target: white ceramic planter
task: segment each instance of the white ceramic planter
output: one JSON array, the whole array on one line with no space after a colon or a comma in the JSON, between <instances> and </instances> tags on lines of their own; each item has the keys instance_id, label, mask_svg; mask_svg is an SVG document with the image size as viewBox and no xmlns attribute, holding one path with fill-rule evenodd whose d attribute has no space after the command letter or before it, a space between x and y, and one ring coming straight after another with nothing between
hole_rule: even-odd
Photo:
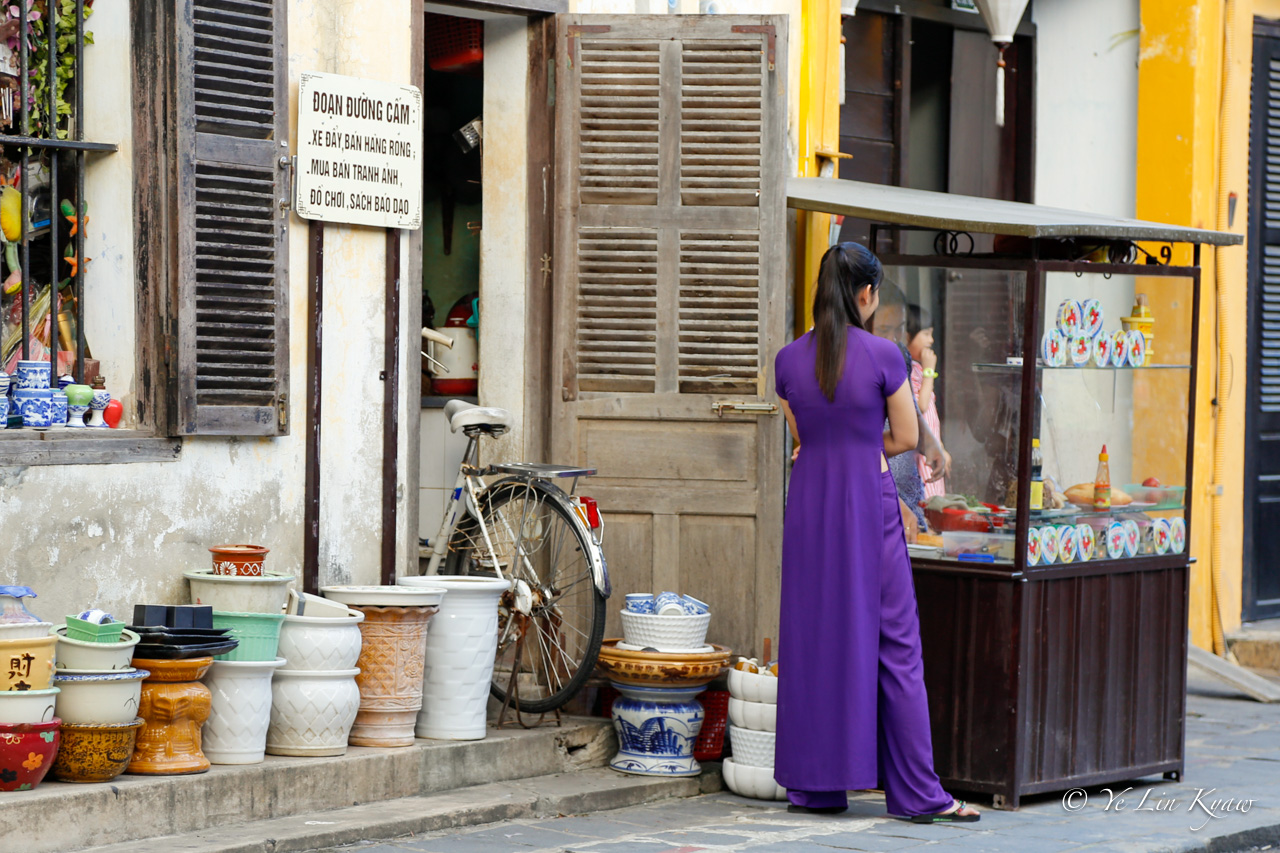
<instances>
[{"instance_id":1,"label":"white ceramic planter","mask_svg":"<svg viewBox=\"0 0 1280 853\"><path fill-rule=\"evenodd\" d=\"M210 714L202 729L202 751L212 764L255 764L263 761L272 705L272 676L274 671L285 664L284 657L271 661L214 661L203 681L211 693Z\"/></svg>"},{"instance_id":2,"label":"white ceramic planter","mask_svg":"<svg viewBox=\"0 0 1280 853\"><path fill-rule=\"evenodd\" d=\"M744 729L768 732L776 732L776 721L777 705L772 703L752 702L731 697L728 706L729 721L735 726Z\"/></svg>"},{"instance_id":3,"label":"white ceramic planter","mask_svg":"<svg viewBox=\"0 0 1280 853\"><path fill-rule=\"evenodd\" d=\"M730 790L741 796L764 800L785 800L787 791L774 780L774 771L772 767L757 767L738 764L731 758L725 758L722 765L722 772L725 783Z\"/></svg>"},{"instance_id":4,"label":"white ceramic planter","mask_svg":"<svg viewBox=\"0 0 1280 853\"><path fill-rule=\"evenodd\" d=\"M390 585L366 586L354 585L321 587L321 593L327 598L351 606L406 607L439 605L446 591L437 584L425 584L417 588L411 588L404 585Z\"/></svg>"},{"instance_id":5,"label":"white ceramic planter","mask_svg":"<svg viewBox=\"0 0 1280 853\"><path fill-rule=\"evenodd\" d=\"M777 676L752 673L731 668L728 672L728 687L732 697L749 701L771 703L777 704Z\"/></svg>"},{"instance_id":6,"label":"white ceramic planter","mask_svg":"<svg viewBox=\"0 0 1280 853\"><path fill-rule=\"evenodd\" d=\"M0 624L0 641L23 638L35 638L47 636L53 627L52 623L40 621L32 622L8 623Z\"/></svg>"},{"instance_id":7,"label":"white ceramic planter","mask_svg":"<svg viewBox=\"0 0 1280 853\"><path fill-rule=\"evenodd\" d=\"M88 674L54 674L55 685L62 690L57 698L56 713L65 723L76 725L100 725L130 722L138 717L142 681L151 674L147 669L130 669Z\"/></svg>"},{"instance_id":8,"label":"white ceramic planter","mask_svg":"<svg viewBox=\"0 0 1280 853\"><path fill-rule=\"evenodd\" d=\"M260 577L248 576L214 575L212 569L185 571L184 576L189 580L192 604L212 606L212 610L241 613L279 613L284 610L289 586L296 579L290 574L267 573Z\"/></svg>"},{"instance_id":9,"label":"white ceramic planter","mask_svg":"<svg viewBox=\"0 0 1280 853\"><path fill-rule=\"evenodd\" d=\"M58 638L56 648L55 667L57 671L71 670L86 671L120 671L130 669L134 648L139 642L139 635L127 629L123 629L120 641L112 643L98 643L72 639L65 636L66 630L65 624L54 631Z\"/></svg>"},{"instance_id":10,"label":"white ceramic planter","mask_svg":"<svg viewBox=\"0 0 1280 853\"><path fill-rule=\"evenodd\" d=\"M427 632L421 709L417 716L415 731L416 737L451 740L477 740L486 737L486 712L497 644L498 600L511 584L509 580L464 576L402 577L398 583L411 587L444 588L446 592Z\"/></svg>"},{"instance_id":11,"label":"white ceramic planter","mask_svg":"<svg viewBox=\"0 0 1280 853\"><path fill-rule=\"evenodd\" d=\"M750 730L729 725L729 736L735 762L742 766L774 768L776 733Z\"/></svg>"},{"instance_id":12,"label":"white ceramic planter","mask_svg":"<svg viewBox=\"0 0 1280 853\"><path fill-rule=\"evenodd\" d=\"M55 718L56 699L60 692L58 686L46 689L26 691L0 691L0 724L16 724L50 722Z\"/></svg>"},{"instance_id":13,"label":"white ceramic planter","mask_svg":"<svg viewBox=\"0 0 1280 853\"><path fill-rule=\"evenodd\" d=\"M323 672L296 671L283 669L276 670L272 680L272 704L265 752L275 755L300 756L333 756L346 754L348 737L360 705L360 693L355 681L358 669Z\"/></svg>"},{"instance_id":14,"label":"white ceramic planter","mask_svg":"<svg viewBox=\"0 0 1280 853\"><path fill-rule=\"evenodd\" d=\"M361 651L362 637L359 625L366 618L363 612L344 608L347 616L339 617L286 615L281 629L278 654L287 661L284 668L295 671L327 671L346 670L355 667Z\"/></svg>"}]
</instances>

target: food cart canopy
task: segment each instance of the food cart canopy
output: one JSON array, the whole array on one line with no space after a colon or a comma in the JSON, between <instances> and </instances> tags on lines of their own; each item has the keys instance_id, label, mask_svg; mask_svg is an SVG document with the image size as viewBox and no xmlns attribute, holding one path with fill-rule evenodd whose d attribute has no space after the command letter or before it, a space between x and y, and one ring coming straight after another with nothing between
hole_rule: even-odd
<instances>
[{"instance_id":1,"label":"food cart canopy","mask_svg":"<svg viewBox=\"0 0 1280 853\"><path fill-rule=\"evenodd\" d=\"M1080 237L1113 240L1141 240L1218 245L1234 245L1244 242L1240 234L1122 218L1024 203L921 190L831 178L790 178L787 183L788 207L796 209L851 216L873 222L947 231L962 231L1031 237L1065 238Z\"/></svg>"}]
</instances>

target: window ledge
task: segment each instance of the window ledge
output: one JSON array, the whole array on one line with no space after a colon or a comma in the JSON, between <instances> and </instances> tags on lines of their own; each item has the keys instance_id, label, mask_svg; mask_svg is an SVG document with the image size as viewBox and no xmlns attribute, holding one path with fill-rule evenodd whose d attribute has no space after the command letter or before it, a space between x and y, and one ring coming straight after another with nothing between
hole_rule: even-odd
<instances>
[{"instance_id":1,"label":"window ledge","mask_svg":"<svg viewBox=\"0 0 1280 853\"><path fill-rule=\"evenodd\" d=\"M123 429L63 429L39 431L28 429L0 430L0 467L16 466L106 464L177 461L181 453L181 438L156 437L151 432Z\"/></svg>"}]
</instances>

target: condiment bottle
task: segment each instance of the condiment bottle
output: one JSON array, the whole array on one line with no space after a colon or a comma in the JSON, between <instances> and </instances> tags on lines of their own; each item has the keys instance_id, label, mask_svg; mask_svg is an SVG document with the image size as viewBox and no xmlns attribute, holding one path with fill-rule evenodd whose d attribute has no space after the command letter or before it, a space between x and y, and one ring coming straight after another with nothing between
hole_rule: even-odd
<instances>
[{"instance_id":1,"label":"condiment bottle","mask_svg":"<svg viewBox=\"0 0 1280 853\"><path fill-rule=\"evenodd\" d=\"M1108 460L1109 456L1104 444L1099 455L1099 462L1095 478L1094 493L1094 510L1109 510L1111 506L1111 489Z\"/></svg>"},{"instance_id":2,"label":"condiment bottle","mask_svg":"<svg viewBox=\"0 0 1280 853\"><path fill-rule=\"evenodd\" d=\"M1030 485L1030 510L1039 510L1043 509L1043 480L1042 469L1043 465L1042 456L1038 439L1032 438Z\"/></svg>"}]
</instances>

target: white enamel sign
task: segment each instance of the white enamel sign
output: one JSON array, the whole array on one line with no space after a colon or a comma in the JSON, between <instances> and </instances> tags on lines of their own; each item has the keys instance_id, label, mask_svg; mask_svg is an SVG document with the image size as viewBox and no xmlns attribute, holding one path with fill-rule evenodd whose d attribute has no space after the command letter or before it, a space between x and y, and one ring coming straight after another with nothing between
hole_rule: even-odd
<instances>
[{"instance_id":1,"label":"white enamel sign","mask_svg":"<svg viewBox=\"0 0 1280 853\"><path fill-rule=\"evenodd\" d=\"M302 73L299 87L297 164L295 210L304 219L415 230L422 225L422 96L417 87L315 72Z\"/></svg>"}]
</instances>

